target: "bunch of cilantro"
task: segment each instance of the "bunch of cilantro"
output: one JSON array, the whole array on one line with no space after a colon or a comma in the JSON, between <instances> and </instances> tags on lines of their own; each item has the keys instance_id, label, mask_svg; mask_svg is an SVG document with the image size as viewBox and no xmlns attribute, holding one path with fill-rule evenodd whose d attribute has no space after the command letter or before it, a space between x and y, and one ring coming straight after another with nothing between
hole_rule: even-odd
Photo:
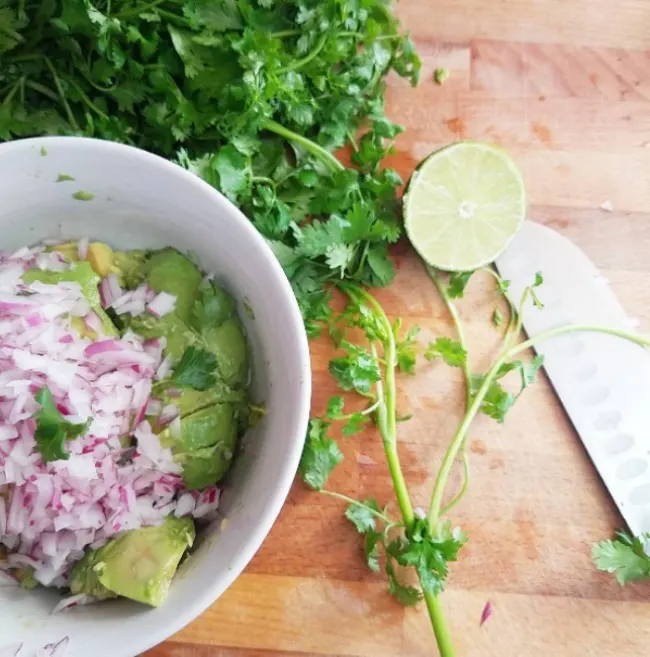
<instances>
[{"instance_id":1,"label":"bunch of cilantro","mask_svg":"<svg viewBox=\"0 0 650 657\"><path fill-rule=\"evenodd\" d=\"M84 135L131 144L173 159L215 186L240 207L270 243L288 273L310 333L329 313L328 282L342 280L372 286L388 285L394 274L387 247L400 237L396 193L402 181L393 169L379 167L401 129L384 115L384 77L391 71L417 83L420 63L411 38L402 34L386 0L0 0L0 140L41 135ZM346 145L351 149L353 166L346 168L330 153Z\"/></svg>"}]
</instances>

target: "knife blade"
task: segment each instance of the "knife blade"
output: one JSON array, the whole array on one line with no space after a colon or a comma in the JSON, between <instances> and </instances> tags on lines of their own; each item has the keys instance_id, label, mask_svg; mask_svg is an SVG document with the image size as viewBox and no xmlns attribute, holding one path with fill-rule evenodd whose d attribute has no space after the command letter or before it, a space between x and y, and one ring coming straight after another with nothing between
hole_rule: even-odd
<instances>
[{"instance_id":1,"label":"knife blade","mask_svg":"<svg viewBox=\"0 0 650 657\"><path fill-rule=\"evenodd\" d=\"M579 437L631 531L637 535L650 530L650 358L649 351L626 340L608 335L584 332L564 335L541 342L534 350L544 357L544 368ZM533 283L537 271L543 274L544 282L537 292L544 309L527 306L523 315L523 327L530 338L557 327L573 323L602 325L633 331L635 327L606 280L584 252L569 240L547 226L527 221L506 251L495 262L501 277L510 281L508 296L517 305L525 288Z\"/></svg>"}]
</instances>

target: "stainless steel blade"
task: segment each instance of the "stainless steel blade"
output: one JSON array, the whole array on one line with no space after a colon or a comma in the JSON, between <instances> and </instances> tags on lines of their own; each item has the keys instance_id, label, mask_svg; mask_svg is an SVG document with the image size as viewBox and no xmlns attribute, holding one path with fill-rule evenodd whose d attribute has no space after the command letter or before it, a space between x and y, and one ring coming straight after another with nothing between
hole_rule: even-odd
<instances>
[{"instance_id":1,"label":"stainless steel blade","mask_svg":"<svg viewBox=\"0 0 650 657\"><path fill-rule=\"evenodd\" d=\"M629 527L635 533L650 531L650 352L621 338L591 333L581 333L557 337L541 343L535 350L545 358L544 367L563 405L586 449ZM545 278L538 294L545 308L526 307L522 325L529 336L534 337L550 329L572 323L604 325L634 331L633 324L599 270L577 246L550 228L526 221L520 232L496 263L502 277L511 281L509 295L513 303L518 303L525 287L533 282L536 272L540 271Z\"/></svg>"}]
</instances>

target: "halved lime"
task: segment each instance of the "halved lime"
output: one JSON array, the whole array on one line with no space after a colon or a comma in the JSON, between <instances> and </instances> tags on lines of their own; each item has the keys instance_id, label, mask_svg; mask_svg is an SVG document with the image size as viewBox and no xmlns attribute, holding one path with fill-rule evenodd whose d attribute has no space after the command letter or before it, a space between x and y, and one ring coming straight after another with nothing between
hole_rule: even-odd
<instances>
[{"instance_id":1,"label":"halved lime","mask_svg":"<svg viewBox=\"0 0 650 657\"><path fill-rule=\"evenodd\" d=\"M444 271L469 271L493 262L505 249L516 234L526 214L526 193L521 173L508 155L497 147L479 142L465 141L456 143L431 154L413 174L403 201L406 232L414 247L429 265Z\"/></svg>"}]
</instances>

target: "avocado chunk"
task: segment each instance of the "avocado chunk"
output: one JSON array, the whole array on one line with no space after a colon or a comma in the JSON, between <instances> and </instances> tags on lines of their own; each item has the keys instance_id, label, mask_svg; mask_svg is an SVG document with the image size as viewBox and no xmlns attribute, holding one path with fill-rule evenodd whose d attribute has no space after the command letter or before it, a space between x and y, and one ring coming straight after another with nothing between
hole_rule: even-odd
<instances>
[{"instance_id":1,"label":"avocado chunk","mask_svg":"<svg viewBox=\"0 0 650 657\"><path fill-rule=\"evenodd\" d=\"M174 363L180 359L187 348L197 343L198 337L182 320L176 313L172 312L162 317L158 318L148 314L140 315L127 320L131 329L139 335L147 339L165 337L167 341L166 345L165 354L171 356Z\"/></svg>"},{"instance_id":2,"label":"avocado chunk","mask_svg":"<svg viewBox=\"0 0 650 657\"><path fill-rule=\"evenodd\" d=\"M217 368L223 379L231 386L239 386L247 383L248 373L247 342L240 322L236 319L229 319L216 328L209 329L203 332L202 336L207 349L214 354L217 360Z\"/></svg>"},{"instance_id":3,"label":"avocado chunk","mask_svg":"<svg viewBox=\"0 0 650 657\"><path fill-rule=\"evenodd\" d=\"M117 275L119 284L130 289L134 289L145 280L145 274L142 270L143 265L147 257L147 252L140 250L134 250L130 251L115 251L113 254L113 260L111 268L111 272Z\"/></svg>"},{"instance_id":4,"label":"avocado chunk","mask_svg":"<svg viewBox=\"0 0 650 657\"><path fill-rule=\"evenodd\" d=\"M175 460L183 466L183 479L189 489L201 489L216 483L224 476L230 467L236 446L238 429L238 410L231 404L223 403L204 408L181 419L180 435L176 437L172 435L171 429L167 429L160 435L161 443L172 450Z\"/></svg>"},{"instance_id":5,"label":"avocado chunk","mask_svg":"<svg viewBox=\"0 0 650 657\"><path fill-rule=\"evenodd\" d=\"M161 606L167 596L171 581L187 548L192 546L195 538L195 530L192 518L168 516L160 526L142 528L125 532L98 549L89 551L72 569L69 584L72 594L85 593L101 599L120 596L155 607Z\"/></svg>"},{"instance_id":6,"label":"avocado chunk","mask_svg":"<svg viewBox=\"0 0 650 657\"><path fill-rule=\"evenodd\" d=\"M28 284L35 281L39 281L48 284L55 285L61 282L68 281L79 283L85 298L89 305L102 321L104 330L107 335L117 336L118 333L115 326L102 308L98 285L101 280L92 268L89 262L84 261L73 263L69 269L60 272L36 269L29 269L22 277L23 281Z\"/></svg>"},{"instance_id":7,"label":"avocado chunk","mask_svg":"<svg viewBox=\"0 0 650 657\"><path fill-rule=\"evenodd\" d=\"M182 417L190 415L197 411L209 406L220 403L230 403L237 406L246 406L248 403L248 392L244 389L239 389L235 390L226 385L223 381L218 380L213 386L204 391L200 391L190 387L184 387L177 390L180 396L170 396L166 394L161 395L165 404L174 404L179 410Z\"/></svg>"},{"instance_id":8,"label":"avocado chunk","mask_svg":"<svg viewBox=\"0 0 650 657\"><path fill-rule=\"evenodd\" d=\"M192 308L199 294L199 289L203 276L197 267L186 257L174 249L168 248L155 253L143 264L141 269L151 287L157 292L165 291L176 296L175 313L185 322L189 322L192 314Z\"/></svg>"},{"instance_id":9,"label":"avocado chunk","mask_svg":"<svg viewBox=\"0 0 650 657\"><path fill-rule=\"evenodd\" d=\"M104 278L111 272L111 268L113 264L113 250L107 245L100 242L94 242L88 245L87 259L93 269L100 277Z\"/></svg>"},{"instance_id":10,"label":"avocado chunk","mask_svg":"<svg viewBox=\"0 0 650 657\"><path fill-rule=\"evenodd\" d=\"M79 254L78 245L76 241L72 241L59 244L54 246L50 249L46 249L47 251L51 250L59 253L63 256L66 261L70 263L79 261Z\"/></svg>"}]
</instances>

